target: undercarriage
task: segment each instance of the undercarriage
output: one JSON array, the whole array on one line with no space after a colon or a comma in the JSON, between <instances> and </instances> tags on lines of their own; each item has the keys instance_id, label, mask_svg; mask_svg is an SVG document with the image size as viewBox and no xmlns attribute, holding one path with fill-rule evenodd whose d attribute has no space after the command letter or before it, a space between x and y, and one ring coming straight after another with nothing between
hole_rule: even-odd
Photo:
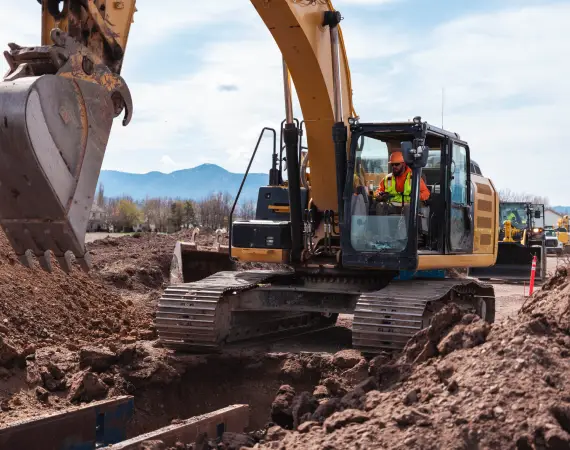
<instances>
[{"instance_id":1,"label":"undercarriage","mask_svg":"<svg viewBox=\"0 0 570 450\"><path fill-rule=\"evenodd\" d=\"M338 314L354 314L352 337L353 348L372 354L392 350L401 350L413 335L430 324L431 317L446 304L453 302L467 313L474 313L493 323L495 312L494 287L471 279L417 279L406 281L392 281L388 278L355 276L309 276L285 272L262 271L220 272L197 282L175 284L168 287L159 301L156 324L160 341L164 346L194 352L217 352L234 345L333 326Z\"/></svg>"}]
</instances>

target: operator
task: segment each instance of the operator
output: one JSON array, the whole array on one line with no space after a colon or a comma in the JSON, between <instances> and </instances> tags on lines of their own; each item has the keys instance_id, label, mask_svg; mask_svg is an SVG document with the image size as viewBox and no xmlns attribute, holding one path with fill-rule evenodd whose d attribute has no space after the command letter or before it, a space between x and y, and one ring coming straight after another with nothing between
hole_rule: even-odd
<instances>
[{"instance_id":1,"label":"operator","mask_svg":"<svg viewBox=\"0 0 570 450\"><path fill-rule=\"evenodd\" d=\"M375 193L375 197L378 202L376 210L378 215L391 215L395 214L400 215L403 211L406 216L409 210L410 198L412 187L412 181L411 179L412 171L405 163L401 151L395 151L390 156L390 162L392 166L392 172L383 179ZM424 202L430 198L430 192L425 184L424 180L420 178L420 201Z\"/></svg>"},{"instance_id":2,"label":"operator","mask_svg":"<svg viewBox=\"0 0 570 450\"><path fill-rule=\"evenodd\" d=\"M507 220L509 220L514 228L518 228L523 227L526 225L526 219L521 220L517 210L513 209L514 210L510 210L510 212L507 216Z\"/></svg>"}]
</instances>

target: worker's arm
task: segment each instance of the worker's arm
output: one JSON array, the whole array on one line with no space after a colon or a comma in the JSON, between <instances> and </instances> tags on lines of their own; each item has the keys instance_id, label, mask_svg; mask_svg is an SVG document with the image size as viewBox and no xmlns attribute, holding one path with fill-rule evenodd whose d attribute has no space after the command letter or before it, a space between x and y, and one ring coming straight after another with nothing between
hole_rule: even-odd
<instances>
[{"instance_id":1,"label":"worker's arm","mask_svg":"<svg viewBox=\"0 0 570 450\"><path fill-rule=\"evenodd\" d=\"M425 201L429 199L430 195L430 192L422 178L420 178L420 199L421 201Z\"/></svg>"},{"instance_id":2,"label":"worker's arm","mask_svg":"<svg viewBox=\"0 0 570 450\"><path fill-rule=\"evenodd\" d=\"M385 186L384 184L385 178L381 180L377 189L374 193L374 197L378 197L383 193L385 192Z\"/></svg>"}]
</instances>

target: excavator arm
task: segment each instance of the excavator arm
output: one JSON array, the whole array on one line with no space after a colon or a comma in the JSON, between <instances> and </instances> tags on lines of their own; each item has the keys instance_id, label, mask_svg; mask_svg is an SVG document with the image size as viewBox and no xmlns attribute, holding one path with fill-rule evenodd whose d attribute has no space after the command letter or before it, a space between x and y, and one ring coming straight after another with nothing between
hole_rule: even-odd
<instances>
[{"instance_id":1,"label":"excavator arm","mask_svg":"<svg viewBox=\"0 0 570 450\"><path fill-rule=\"evenodd\" d=\"M128 125L132 112L132 102L127 85L120 75L135 8L135 0L42 0L42 46L25 48L10 42L10 51L4 53L10 68L0 85L0 112L4 119L0 126L0 224L22 263L29 266L35 254L44 269L51 270L50 254L54 254L64 270L69 271L72 253L86 271L90 267L83 240L113 119L124 111L123 125ZM331 174L337 173L330 131L335 123L346 123L349 116L354 114L350 74L342 34L338 26L338 72L335 80L332 66L330 28L323 23L324 14L335 12L329 0L250 0L279 46L293 78L305 120L311 163L311 201L322 210L338 210L337 190L330 183Z\"/></svg>"},{"instance_id":2,"label":"excavator arm","mask_svg":"<svg viewBox=\"0 0 570 450\"><path fill-rule=\"evenodd\" d=\"M51 270L51 252L57 258L62 269L70 271L73 254L84 271L90 269L84 243L86 228L106 147L114 118L124 113L123 126L129 123L133 108L130 92L120 73L135 9L135 0L114 1L108 0L42 0L41 4L42 22L42 46L24 47L11 42L4 55L10 67L0 84L0 224L21 262L29 267L34 254L44 270Z\"/></svg>"}]
</instances>

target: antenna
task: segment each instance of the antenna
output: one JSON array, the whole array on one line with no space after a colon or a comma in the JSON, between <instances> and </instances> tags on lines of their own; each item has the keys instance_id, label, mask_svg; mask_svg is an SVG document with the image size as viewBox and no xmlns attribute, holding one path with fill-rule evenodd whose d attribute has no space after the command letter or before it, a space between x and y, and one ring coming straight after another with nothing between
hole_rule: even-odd
<instances>
[{"instance_id":1,"label":"antenna","mask_svg":"<svg viewBox=\"0 0 570 450\"><path fill-rule=\"evenodd\" d=\"M445 90L446 89L442 88L442 96L441 113L441 127L443 130L444 124L444 104Z\"/></svg>"}]
</instances>

